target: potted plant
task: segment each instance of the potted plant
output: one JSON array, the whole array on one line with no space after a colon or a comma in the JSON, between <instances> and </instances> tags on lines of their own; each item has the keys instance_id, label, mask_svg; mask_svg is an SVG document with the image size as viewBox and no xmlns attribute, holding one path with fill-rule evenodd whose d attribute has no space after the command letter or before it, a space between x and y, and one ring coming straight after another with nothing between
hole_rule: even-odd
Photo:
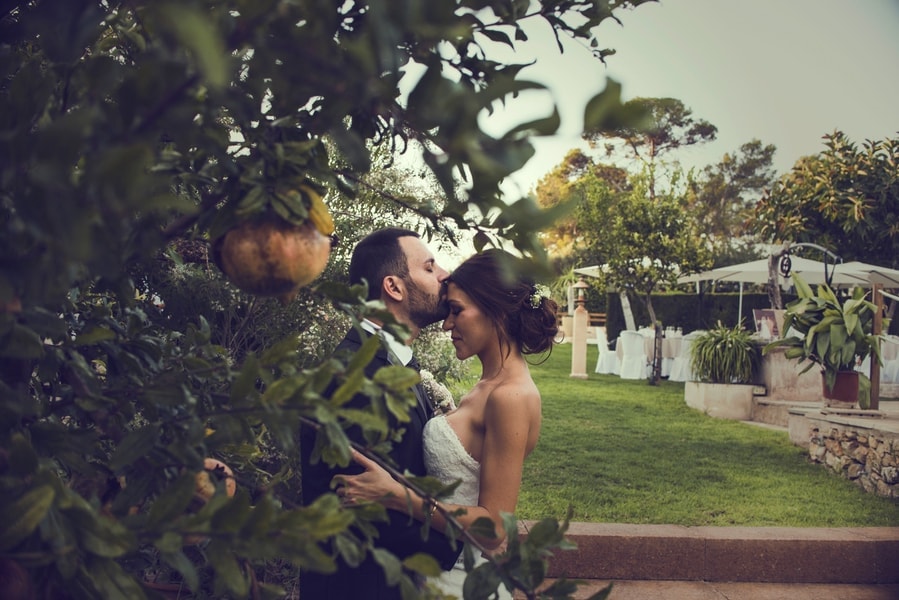
<instances>
[{"instance_id":1,"label":"potted plant","mask_svg":"<svg viewBox=\"0 0 899 600\"><path fill-rule=\"evenodd\" d=\"M692 371L696 380L685 383L685 400L688 405L714 417L747 420L751 418L753 392L753 380L760 362L760 349L754 342L750 333L741 323L733 327L724 326L719 321L715 327L697 336L692 342L690 353Z\"/></svg>"},{"instance_id":2,"label":"potted plant","mask_svg":"<svg viewBox=\"0 0 899 600\"><path fill-rule=\"evenodd\" d=\"M856 366L868 356L881 363L879 337L872 333L877 306L865 298L866 291L858 286L844 301L826 284L819 285L816 292L798 275L794 273L793 278L798 298L786 306L783 330L786 336L765 346L764 353L776 348L785 348L785 358L809 362L800 373L804 373L817 364L822 373L822 390L825 401L832 400L853 404L859 401L860 380L865 389L870 389L870 382L865 374L856 371Z\"/></svg>"}]
</instances>

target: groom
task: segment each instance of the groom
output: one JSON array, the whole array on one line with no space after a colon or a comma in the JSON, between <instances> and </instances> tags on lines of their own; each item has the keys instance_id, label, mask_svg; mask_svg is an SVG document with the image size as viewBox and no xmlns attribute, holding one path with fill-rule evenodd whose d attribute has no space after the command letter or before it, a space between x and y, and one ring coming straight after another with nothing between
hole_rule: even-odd
<instances>
[{"instance_id":1,"label":"groom","mask_svg":"<svg viewBox=\"0 0 899 600\"><path fill-rule=\"evenodd\" d=\"M375 357L366 368L366 376L371 378L378 369L391 364L411 366L412 351L409 345L423 328L446 317L447 309L442 294L443 283L449 273L437 264L433 255L415 231L398 228L386 228L371 233L357 244L352 255L349 271L350 284L357 284L365 280L369 286L368 300L382 300L397 322L404 324L411 332L410 340L398 340L380 328L381 324L367 319L361 323L368 335L381 335L384 342ZM359 567L351 567L338 557L338 570L330 575L303 570L300 577L300 596L302 600L330 599L339 600L348 599L397 600L401 599L400 586L388 586L382 567L369 554ZM445 536L434 530L422 541L421 525L398 513L388 511L389 522L376 523L379 534L375 544L397 556L400 560L419 552L430 554L448 571L461 551L461 545L453 548ZM403 424L405 433L400 441L394 443L390 456L400 472L408 471L419 476L426 475L422 445L422 430L432 411L424 403L424 395L416 389L419 405L410 411L410 422ZM334 475L354 469L353 465L341 471L320 461L314 465L309 463L315 440L314 432L305 428L301 434L302 480L303 503L308 505L322 494L332 492L329 485ZM353 327L337 347L336 353L358 351L365 338ZM346 407L364 408L370 403L369 397L358 393Z\"/></svg>"}]
</instances>

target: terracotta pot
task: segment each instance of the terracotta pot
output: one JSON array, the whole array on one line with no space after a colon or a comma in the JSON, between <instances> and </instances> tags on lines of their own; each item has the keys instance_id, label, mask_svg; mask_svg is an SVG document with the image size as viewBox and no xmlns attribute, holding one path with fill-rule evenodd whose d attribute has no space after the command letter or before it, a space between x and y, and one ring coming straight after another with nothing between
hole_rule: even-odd
<instances>
[{"instance_id":1,"label":"terracotta pot","mask_svg":"<svg viewBox=\"0 0 899 600\"><path fill-rule=\"evenodd\" d=\"M833 389L829 390L824 376L822 372L822 387L825 403L829 406L836 406L848 404L851 405L858 403L859 391L859 374L855 371L841 371L837 373ZM829 404L829 400L836 401Z\"/></svg>"}]
</instances>

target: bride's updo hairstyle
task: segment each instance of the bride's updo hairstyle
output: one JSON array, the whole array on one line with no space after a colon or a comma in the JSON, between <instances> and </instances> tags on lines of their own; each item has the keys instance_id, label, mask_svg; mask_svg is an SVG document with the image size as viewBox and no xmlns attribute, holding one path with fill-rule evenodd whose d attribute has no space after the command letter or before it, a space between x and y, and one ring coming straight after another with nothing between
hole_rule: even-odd
<instances>
[{"instance_id":1,"label":"bride's updo hairstyle","mask_svg":"<svg viewBox=\"0 0 899 600\"><path fill-rule=\"evenodd\" d=\"M522 272L522 260L500 249L489 249L472 256L459 265L449 276L447 283L454 283L465 293L496 326L501 346L507 356L514 344L526 355L543 353L551 349L558 332L556 312L558 307L545 286L537 284Z\"/></svg>"}]
</instances>

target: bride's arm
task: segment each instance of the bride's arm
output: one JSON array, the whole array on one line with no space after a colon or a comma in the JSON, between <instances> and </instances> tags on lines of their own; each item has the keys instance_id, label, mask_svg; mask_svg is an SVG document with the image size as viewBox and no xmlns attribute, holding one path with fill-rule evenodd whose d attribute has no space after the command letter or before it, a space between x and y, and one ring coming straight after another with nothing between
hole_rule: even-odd
<instances>
[{"instance_id":1,"label":"bride's arm","mask_svg":"<svg viewBox=\"0 0 899 600\"><path fill-rule=\"evenodd\" d=\"M485 436L481 460L481 472L478 505L459 505L439 502L440 507L450 513L461 510L465 513L453 516L465 530L470 528L477 519L485 517L493 521L496 538L476 537L486 549L496 549L506 540L502 522L502 512L513 513L517 502L530 425L526 411L521 410L523 400L514 394L497 390L486 403L485 416ZM360 453L353 451L353 460L366 470L357 475L342 475L335 478L338 482L337 492L348 505L363 501L379 502L387 508L405 513L420 521L430 518L432 527L442 532L446 531L447 521L437 508L437 503L421 497L396 480L378 464Z\"/></svg>"},{"instance_id":2,"label":"bride's arm","mask_svg":"<svg viewBox=\"0 0 899 600\"><path fill-rule=\"evenodd\" d=\"M451 514L461 510L463 514L453 514L453 518L466 530L480 517L492 517L484 507L451 504L443 501L434 501L420 496L395 479L377 463L360 453L353 451L353 460L365 469L358 475L342 475L335 478L338 482L337 493L348 506L364 501L378 502L388 509L408 514L418 521L431 520L431 527L443 532L447 530L448 522L437 506ZM475 537L485 548L493 549L500 545L503 539L485 539L480 536ZM501 535L504 531L500 527L496 532Z\"/></svg>"}]
</instances>

